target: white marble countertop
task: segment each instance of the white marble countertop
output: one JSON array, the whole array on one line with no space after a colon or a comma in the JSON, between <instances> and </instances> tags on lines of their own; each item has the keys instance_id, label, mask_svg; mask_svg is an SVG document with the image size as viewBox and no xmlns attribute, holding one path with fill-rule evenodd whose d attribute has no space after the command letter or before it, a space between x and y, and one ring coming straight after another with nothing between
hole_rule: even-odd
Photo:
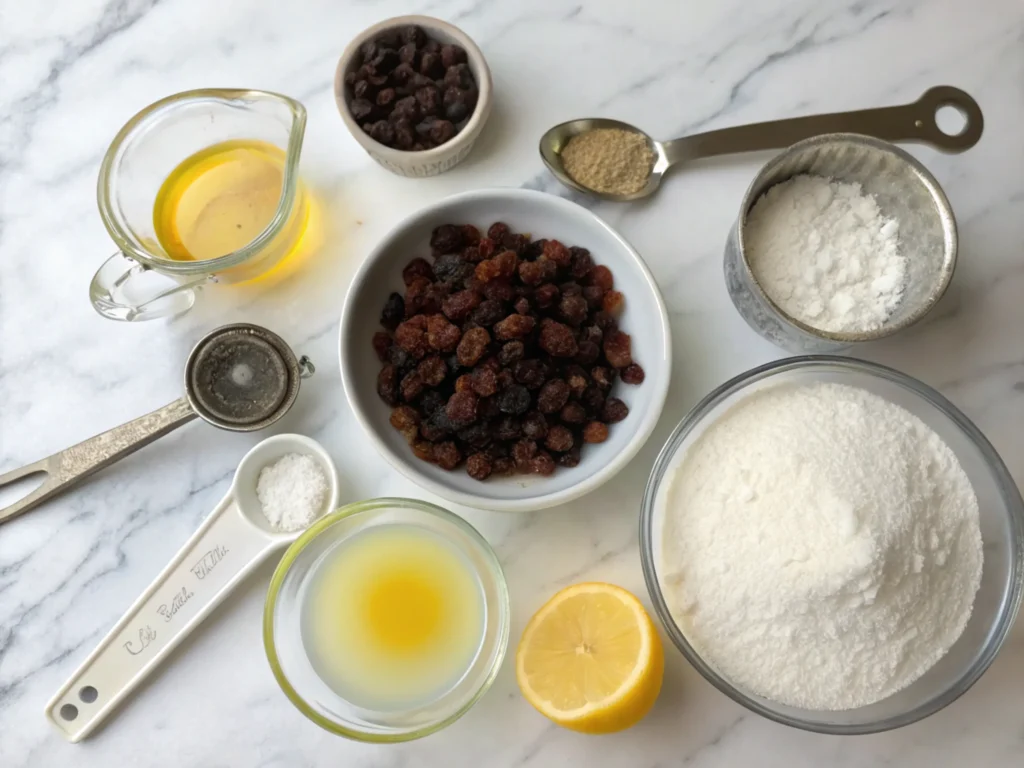
<instances>
[{"instance_id":1,"label":"white marble countertop","mask_svg":"<svg viewBox=\"0 0 1024 768\"><path fill-rule=\"evenodd\" d=\"M895 366L939 389L976 421L1024 483L1024 141L1024 7L1016 0L910 2L882 1L719 3L438 0L431 2L222 0L43 0L0 3L0 471L15 468L179 397L181 366L191 343L214 325L241 319L266 324L319 364L295 408L276 429L308 433L324 443L339 464L347 499L424 494L372 454L341 393L336 356L336 326L348 280L374 243L405 214L451 193L486 186L525 186L563 193L542 168L535 145L544 128L571 117L601 115L634 121L660 138L761 119L908 102L934 84L954 84L975 95L986 115L985 133L979 145L959 157L913 148L946 189L960 222L961 260L952 289L929 322L858 354ZM43 719L43 705L224 494L238 460L260 436L225 433L196 422L92 478L76 491L0 528L0 766L396 766L696 765L862 766L1017 765L1024 763L1024 625L1020 621L989 673L959 701L924 722L888 734L844 739L799 732L758 718L714 690L671 650L663 693L653 713L634 730L599 739L550 726L519 697L510 662L481 704L448 730L402 747L365 746L334 737L304 719L280 693L265 662L259 619L272 566L261 568L96 736L77 746L66 743ZM209 290L193 312L175 321L132 325L102 320L89 306L86 289L95 267L114 250L96 213L95 181L102 154L116 131L138 109L177 90L220 85L278 90L302 100L310 110L302 173L324 199L334 234L322 258L274 292ZM637 548L637 513L646 476L662 442L687 409L723 379L783 354L752 333L731 307L721 275L722 246L746 185L768 154L709 162L678 173L645 205L593 207L646 257L668 301L674 336L674 376L667 406L657 432L615 483L564 508L519 516L461 510L496 545L513 597L513 641L532 612L557 588L582 579L612 580L646 597ZM439 178L404 181L375 166L342 127L331 92L334 63L349 38L378 19L419 10L458 23L481 45L493 71L498 101L484 136L466 164Z\"/></svg>"}]
</instances>

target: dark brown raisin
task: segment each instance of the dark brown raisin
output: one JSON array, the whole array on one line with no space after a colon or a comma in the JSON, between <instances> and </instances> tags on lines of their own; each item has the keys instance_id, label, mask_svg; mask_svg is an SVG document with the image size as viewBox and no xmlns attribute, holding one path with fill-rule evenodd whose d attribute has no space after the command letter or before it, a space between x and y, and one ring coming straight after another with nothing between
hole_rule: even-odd
<instances>
[{"instance_id":1,"label":"dark brown raisin","mask_svg":"<svg viewBox=\"0 0 1024 768\"><path fill-rule=\"evenodd\" d=\"M631 349L631 336L619 330L613 330L605 334L603 350L608 363L615 368L625 368L632 364Z\"/></svg>"},{"instance_id":2,"label":"dark brown raisin","mask_svg":"<svg viewBox=\"0 0 1024 768\"><path fill-rule=\"evenodd\" d=\"M462 459L461 453L455 443L451 441L446 441L436 445L434 449L434 460L440 467L447 470L451 470L458 466Z\"/></svg>"},{"instance_id":3,"label":"dark brown raisin","mask_svg":"<svg viewBox=\"0 0 1024 768\"><path fill-rule=\"evenodd\" d=\"M478 367L483 368L487 368L497 373L499 373L501 369L501 365L495 356L489 356L478 364Z\"/></svg>"},{"instance_id":4,"label":"dark brown raisin","mask_svg":"<svg viewBox=\"0 0 1024 768\"><path fill-rule=\"evenodd\" d=\"M476 245L480 241L481 237L479 229L475 226L471 224L466 224L459 226L463 236L463 242L468 246Z\"/></svg>"},{"instance_id":5,"label":"dark brown raisin","mask_svg":"<svg viewBox=\"0 0 1024 768\"><path fill-rule=\"evenodd\" d=\"M578 466L580 462L580 446L574 445L568 452L558 457L557 462L560 466L571 468Z\"/></svg>"},{"instance_id":6,"label":"dark brown raisin","mask_svg":"<svg viewBox=\"0 0 1024 768\"><path fill-rule=\"evenodd\" d=\"M506 250L489 259L481 262L476 265L474 274L476 278L482 282L488 282L499 279L507 280L517 273L518 257L514 251Z\"/></svg>"},{"instance_id":7,"label":"dark brown raisin","mask_svg":"<svg viewBox=\"0 0 1024 768\"><path fill-rule=\"evenodd\" d=\"M536 320L532 317L527 315L513 314L494 325L494 330L496 337L501 340L517 339L528 335L534 328L536 324Z\"/></svg>"},{"instance_id":8,"label":"dark brown raisin","mask_svg":"<svg viewBox=\"0 0 1024 768\"><path fill-rule=\"evenodd\" d=\"M512 457L518 470L522 472L531 472L530 461L537 453L537 445L535 441L524 438L515 443L512 449Z\"/></svg>"},{"instance_id":9,"label":"dark brown raisin","mask_svg":"<svg viewBox=\"0 0 1024 768\"><path fill-rule=\"evenodd\" d=\"M550 450L562 453L571 449L574 444L574 438L572 432L566 427L562 425L554 425L548 431L545 441L545 446Z\"/></svg>"},{"instance_id":10,"label":"dark brown raisin","mask_svg":"<svg viewBox=\"0 0 1024 768\"><path fill-rule=\"evenodd\" d=\"M496 396L496 400L498 407L503 413L517 415L525 413L529 408L531 404L531 397L526 387L517 384L509 387L503 390Z\"/></svg>"},{"instance_id":11,"label":"dark brown raisin","mask_svg":"<svg viewBox=\"0 0 1024 768\"><path fill-rule=\"evenodd\" d=\"M454 430L454 426L447 416L444 408L439 408L432 413L429 417L421 421L419 429L420 434L423 438L432 442L439 442L449 436Z\"/></svg>"},{"instance_id":12,"label":"dark brown raisin","mask_svg":"<svg viewBox=\"0 0 1024 768\"><path fill-rule=\"evenodd\" d=\"M397 430L402 433L408 442L415 440L418 434L418 427L420 419L419 414L414 407L403 405L393 409L389 419L392 426Z\"/></svg>"},{"instance_id":13,"label":"dark brown raisin","mask_svg":"<svg viewBox=\"0 0 1024 768\"><path fill-rule=\"evenodd\" d=\"M400 63L410 63L414 64L418 62L419 56L419 51L415 43L406 43L400 47L398 51Z\"/></svg>"},{"instance_id":14,"label":"dark brown raisin","mask_svg":"<svg viewBox=\"0 0 1024 768\"><path fill-rule=\"evenodd\" d=\"M522 296L516 300L513 306L518 314L527 315L530 313L532 308L529 300L524 296Z\"/></svg>"},{"instance_id":15,"label":"dark brown raisin","mask_svg":"<svg viewBox=\"0 0 1024 768\"><path fill-rule=\"evenodd\" d=\"M498 392L498 377L491 369L484 368L474 370L470 375L472 391L481 397L490 397Z\"/></svg>"},{"instance_id":16,"label":"dark brown raisin","mask_svg":"<svg viewBox=\"0 0 1024 768\"><path fill-rule=\"evenodd\" d=\"M423 392L425 385L420 375L416 369L406 374L402 379L400 383L400 390L402 398L407 402L411 402L417 398Z\"/></svg>"},{"instance_id":17,"label":"dark brown raisin","mask_svg":"<svg viewBox=\"0 0 1024 768\"><path fill-rule=\"evenodd\" d=\"M615 369L611 369L603 366L597 366L591 369L590 375L594 384L606 392L612 387L615 377Z\"/></svg>"},{"instance_id":18,"label":"dark brown raisin","mask_svg":"<svg viewBox=\"0 0 1024 768\"><path fill-rule=\"evenodd\" d=\"M556 464L552 457L547 452L541 451L530 461L531 472L544 476L548 476L554 473L556 469Z\"/></svg>"},{"instance_id":19,"label":"dark brown raisin","mask_svg":"<svg viewBox=\"0 0 1024 768\"><path fill-rule=\"evenodd\" d=\"M446 224L438 227L433 230L429 243L431 249L441 254L449 254L454 253L462 247L463 243L463 236L460 228L453 225Z\"/></svg>"},{"instance_id":20,"label":"dark brown raisin","mask_svg":"<svg viewBox=\"0 0 1024 768\"><path fill-rule=\"evenodd\" d=\"M534 300L537 306L542 309L546 309L556 304L560 297L560 291L553 283L545 283L537 288L534 293Z\"/></svg>"},{"instance_id":21,"label":"dark brown raisin","mask_svg":"<svg viewBox=\"0 0 1024 768\"><path fill-rule=\"evenodd\" d=\"M457 132L455 126L450 120L444 119L438 119L433 122L429 130L429 136L431 141L436 145L444 144L454 138Z\"/></svg>"},{"instance_id":22,"label":"dark brown raisin","mask_svg":"<svg viewBox=\"0 0 1024 768\"><path fill-rule=\"evenodd\" d=\"M543 415L537 411L531 411L523 418L523 433L525 437L538 441L542 440L546 437L548 430L547 422Z\"/></svg>"},{"instance_id":23,"label":"dark brown raisin","mask_svg":"<svg viewBox=\"0 0 1024 768\"><path fill-rule=\"evenodd\" d=\"M513 367L513 371L516 381L529 389L539 389L547 379L550 372L547 365L540 359L533 358L520 360Z\"/></svg>"},{"instance_id":24,"label":"dark brown raisin","mask_svg":"<svg viewBox=\"0 0 1024 768\"><path fill-rule=\"evenodd\" d=\"M372 344L378 359L382 362L388 362L389 358L389 353L392 343L390 334L382 331L375 332L372 338Z\"/></svg>"},{"instance_id":25,"label":"dark brown raisin","mask_svg":"<svg viewBox=\"0 0 1024 768\"><path fill-rule=\"evenodd\" d=\"M384 109L386 114L388 107L397 99L397 94L395 89L390 87L381 89L376 95L375 102L377 106ZM380 120L372 126L374 129L383 128L393 132L392 126L385 120ZM374 134L374 130L371 130L371 137L377 138Z\"/></svg>"},{"instance_id":26,"label":"dark brown raisin","mask_svg":"<svg viewBox=\"0 0 1024 768\"><path fill-rule=\"evenodd\" d=\"M428 319L427 340L431 348L445 352L449 352L455 350L461 338L461 332L459 328L451 323L443 314L433 314Z\"/></svg>"},{"instance_id":27,"label":"dark brown raisin","mask_svg":"<svg viewBox=\"0 0 1024 768\"><path fill-rule=\"evenodd\" d=\"M574 246L569 249L571 257L570 273L572 277L578 280L585 278L592 268L593 264L590 253L587 249L580 247Z\"/></svg>"},{"instance_id":28,"label":"dark brown raisin","mask_svg":"<svg viewBox=\"0 0 1024 768\"><path fill-rule=\"evenodd\" d=\"M568 248L558 240L548 240L545 244L543 252L543 256L554 263L560 268L566 268L570 267L571 261L571 256Z\"/></svg>"},{"instance_id":29,"label":"dark brown raisin","mask_svg":"<svg viewBox=\"0 0 1024 768\"><path fill-rule=\"evenodd\" d=\"M531 242L528 246L524 257L530 260L534 260L538 258L542 255L544 246L547 243L546 239L539 239Z\"/></svg>"},{"instance_id":30,"label":"dark brown raisin","mask_svg":"<svg viewBox=\"0 0 1024 768\"><path fill-rule=\"evenodd\" d=\"M575 281L568 281L570 282L563 283L559 286L561 293L565 296L572 295L581 296L584 288Z\"/></svg>"},{"instance_id":31,"label":"dark brown raisin","mask_svg":"<svg viewBox=\"0 0 1024 768\"><path fill-rule=\"evenodd\" d=\"M404 300L401 294L394 292L389 295L381 312L380 321L381 325L390 330L394 330L405 317L405 311Z\"/></svg>"},{"instance_id":32,"label":"dark brown raisin","mask_svg":"<svg viewBox=\"0 0 1024 768\"><path fill-rule=\"evenodd\" d=\"M473 478L477 480L484 480L491 475L493 467L491 459L485 453L476 453L469 456L466 463L467 473Z\"/></svg>"},{"instance_id":33,"label":"dark brown raisin","mask_svg":"<svg viewBox=\"0 0 1024 768\"><path fill-rule=\"evenodd\" d=\"M605 400L605 396L602 390L598 387L591 385L584 392L580 399L589 414L596 417L601 413Z\"/></svg>"},{"instance_id":34,"label":"dark brown raisin","mask_svg":"<svg viewBox=\"0 0 1024 768\"><path fill-rule=\"evenodd\" d=\"M497 245L495 241L489 237L483 237L477 244L478 251L482 259L490 258L496 250Z\"/></svg>"},{"instance_id":35,"label":"dark brown raisin","mask_svg":"<svg viewBox=\"0 0 1024 768\"><path fill-rule=\"evenodd\" d=\"M642 367L634 363L624 368L621 373L622 381L627 384L637 385L642 383L645 378L645 373Z\"/></svg>"},{"instance_id":36,"label":"dark brown raisin","mask_svg":"<svg viewBox=\"0 0 1024 768\"><path fill-rule=\"evenodd\" d=\"M398 403L398 393L399 373L395 366L389 364L384 366L378 374L377 383L377 391L382 400L388 405L393 406Z\"/></svg>"},{"instance_id":37,"label":"dark brown raisin","mask_svg":"<svg viewBox=\"0 0 1024 768\"><path fill-rule=\"evenodd\" d=\"M350 102L349 108L353 118L359 123L363 123L367 121L371 121L376 112L376 106L367 99L356 98Z\"/></svg>"},{"instance_id":38,"label":"dark brown raisin","mask_svg":"<svg viewBox=\"0 0 1024 768\"><path fill-rule=\"evenodd\" d=\"M540 347L554 357L572 357L577 353L578 348L574 333L570 327L558 322L546 318L541 325L539 340Z\"/></svg>"},{"instance_id":39,"label":"dark brown raisin","mask_svg":"<svg viewBox=\"0 0 1024 768\"><path fill-rule=\"evenodd\" d=\"M456 284L464 280L473 274L474 267L458 253L441 253L435 260L433 267L434 274L438 280L452 284Z\"/></svg>"},{"instance_id":40,"label":"dark brown raisin","mask_svg":"<svg viewBox=\"0 0 1024 768\"><path fill-rule=\"evenodd\" d=\"M525 348L522 341L514 340L504 344L498 354L498 362L503 366L510 366L517 362L523 358Z\"/></svg>"},{"instance_id":41,"label":"dark brown raisin","mask_svg":"<svg viewBox=\"0 0 1024 768\"><path fill-rule=\"evenodd\" d=\"M597 286L587 286L583 288L582 295L586 301L589 309L594 310L598 310L602 308L602 304L605 293L603 289Z\"/></svg>"},{"instance_id":42,"label":"dark brown raisin","mask_svg":"<svg viewBox=\"0 0 1024 768\"><path fill-rule=\"evenodd\" d=\"M614 290L610 290L604 294L602 301L602 309L606 312L614 314L620 312L624 303L624 297L622 293Z\"/></svg>"},{"instance_id":43,"label":"dark brown raisin","mask_svg":"<svg viewBox=\"0 0 1024 768\"><path fill-rule=\"evenodd\" d=\"M524 284L531 285L539 285L545 278L545 270L541 262L533 261L524 261L519 264L518 268L519 278Z\"/></svg>"},{"instance_id":44,"label":"dark brown raisin","mask_svg":"<svg viewBox=\"0 0 1024 768\"><path fill-rule=\"evenodd\" d=\"M476 421L478 414L478 398L473 392L455 392L449 400L444 410L448 418L456 429L464 427Z\"/></svg>"},{"instance_id":45,"label":"dark brown raisin","mask_svg":"<svg viewBox=\"0 0 1024 768\"><path fill-rule=\"evenodd\" d=\"M584 443L601 443L608 439L608 428L606 424L596 421L591 421L584 426L582 435Z\"/></svg>"},{"instance_id":46,"label":"dark brown raisin","mask_svg":"<svg viewBox=\"0 0 1024 768\"><path fill-rule=\"evenodd\" d=\"M566 368L565 375L572 396L577 398L581 397L586 388L590 383L584 370L579 365L573 365Z\"/></svg>"},{"instance_id":47,"label":"dark brown raisin","mask_svg":"<svg viewBox=\"0 0 1024 768\"><path fill-rule=\"evenodd\" d=\"M483 327L490 327L504 318L507 314L504 309L500 301L489 299L485 300L471 313L470 318L473 322Z\"/></svg>"},{"instance_id":48,"label":"dark brown raisin","mask_svg":"<svg viewBox=\"0 0 1024 768\"><path fill-rule=\"evenodd\" d=\"M479 419L488 421L489 422L500 417L502 415L494 396L481 398L478 408L478 413Z\"/></svg>"},{"instance_id":49,"label":"dark brown raisin","mask_svg":"<svg viewBox=\"0 0 1024 768\"><path fill-rule=\"evenodd\" d=\"M407 319L423 312L428 293L432 286L431 281L424 277L414 277L411 282L407 285L405 293L405 313Z\"/></svg>"},{"instance_id":50,"label":"dark brown raisin","mask_svg":"<svg viewBox=\"0 0 1024 768\"><path fill-rule=\"evenodd\" d=\"M403 374L413 367L416 363L416 359L400 346L394 343L390 348L388 354L388 361L396 367Z\"/></svg>"},{"instance_id":51,"label":"dark brown raisin","mask_svg":"<svg viewBox=\"0 0 1024 768\"><path fill-rule=\"evenodd\" d=\"M526 235L510 233L502 238L501 243L502 247L508 250L516 253L518 257L524 256L529 245L530 241Z\"/></svg>"},{"instance_id":52,"label":"dark brown raisin","mask_svg":"<svg viewBox=\"0 0 1024 768\"><path fill-rule=\"evenodd\" d=\"M457 433L458 439L479 450L489 445L492 440L491 430L490 426L479 421L461 430Z\"/></svg>"},{"instance_id":53,"label":"dark brown raisin","mask_svg":"<svg viewBox=\"0 0 1024 768\"><path fill-rule=\"evenodd\" d=\"M494 435L497 440L504 442L508 442L518 440L522 435L522 426L520 420L512 416L508 416L499 420L496 425Z\"/></svg>"},{"instance_id":54,"label":"dark brown raisin","mask_svg":"<svg viewBox=\"0 0 1024 768\"><path fill-rule=\"evenodd\" d=\"M434 444L425 440L415 440L412 445L414 455L421 460L433 463L434 461Z\"/></svg>"},{"instance_id":55,"label":"dark brown raisin","mask_svg":"<svg viewBox=\"0 0 1024 768\"><path fill-rule=\"evenodd\" d=\"M588 341L600 345L603 339L603 332L599 327L591 325L583 327L580 332L578 338L580 342Z\"/></svg>"},{"instance_id":56,"label":"dark brown raisin","mask_svg":"<svg viewBox=\"0 0 1024 768\"><path fill-rule=\"evenodd\" d=\"M431 78L436 78L440 77L444 74L445 70L441 62L440 56L436 53L426 52L422 55L419 69L420 73Z\"/></svg>"},{"instance_id":57,"label":"dark brown raisin","mask_svg":"<svg viewBox=\"0 0 1024 768\"><path fill-rule=\"evenodd\" d=\"M497 380L499 389L506 389L516 383L516 381L511 369L506 368L501 370L497 373Z\"/></svg>"},{"instance_id":58,"label":"dark brown raisin","mask_svg":"<svg viewBox=\"0 0 1024 768\"><path fill-rule=\"evenodd\" d=\"M471 374L467 373L459 376L455 382L454 388L455 392L465 392L472 391L472 383Z\"/></svg>"},{"instance_id":59,"label":"dark brown raisin","mask_svg":"<svg viewBox=\"0 0 1024 768\"><path fill-rule=\"evenodd\" d=\"M481 327L473 327L466 331L457 347L457 357L460 364L467 367L474 366L484 355L491 340L490 335L487 330Z\"/></svg>"},{"instance_id":60,"label":"dark brown raisin","mask_svg":"<svg viewBox=\"0 0 1024 768\"><path fill-rule=\"evenodd\" d=\"M467 62L467 56L465 50L459 46L452 44L442 44L440 51L441 59L443 64L446 69L457 64Z\"/></svg>"},{"instance_id":61,"label":"dark brown raisin","mask_svg":"<svg viewBox=\"0 0 1024 768\"><path fill-rule=\"evenodd\" d=\"M416 89L414 95L419 106L421 114L425 116L436 116L442 108L442 96L440 90L433 84L429 84Z\"/></svg>"},{"instance_id":62,"label":"dark brown raisin","mask_svg":"<svg viewBox=\"0 0 1024 768\"><path fill-rule=\"evenodd\" d=\"M602 311L600 311L594 314L593 320L594 324L606 334L611 330L617 330L618 326L617 322L614 316L609 313Z\"/></svg>"},{"instance_id":63,"label":"dark brown raisin","mask_svg":"<svg viewBox=\"0 0 1024 768\"><path fill-rule=\"evenodd\" d=\"M422 412L427 416L431 415L440 408L444 406L446 402L445 396L438 390L432 389L424 393L419 402L418 405Z\"/></svg>"},{"instance_id":64,"label":"dark brown raisin","mask_svg":"<svg viewBox=\"0 0 1024 768\"><path fill-rule=\"evenodd\" d=\"M493 469L493 474L498 475L511 475L515 470L515 465L513 459L506 457L502 457L494 460L492 465Z\"/></svg>"},{"instance_id":65,"label":"dark brown raisin","mask_svg":"<svg viewBox=\"0 0 1024 768\"><path fill-rule=\"evenodd\" d=\"M601 413L601 419L607 423L616 423L625 419L629 412L628 406L621 400L617 398L611 397L606 400Z\"/></svg>"},{"instance_id":66,"label":"dark brown raisin","mask_svg":"<svg viewBox=\"0 0 1024 768\"><path fill-rule=\"evenodd\" d=\"M510 227L506 224L502 222L495 222L487 229L487 237L497 243L500 243L506 235L510 233Z\"/></svg>"},{"instance_id":67,"label":"dark brown raisin","mask_svg":"<svg viewBox=\"0 0 1024 768\"><path fill-rule=\"evenodd\" d=\"M614 286L614 281L612 273L608 267L601 265L597 265L592 268L584 281L589 285L597 286L606 291L612 290Z\"/></svg>"},{"instance_id":68,"label":"dark brown raisin","mask_svg":"<svg viewBox=\"0 0 1024 768\"><path fill-rule=\"evenodd\" d=\"M511 302L516 296L515 289L508 280L499 279L488 282L482 284L481 291L486 299L502 302Z\"/></svg>"},{"instance_id":69,"label":"dark brown raisin","mask_svg":"<svg viewBox=\"0 0 1024 768\"><path fill-rule=\"evenodd\" d=\"M416 371L425 385L433 387L440 385L444 380L447 374L447 368L444 362L439 356L432 355L423 359L416 368Z\"/></svg>"},{"instance_id":70,"label":"dark brown raisin","mask_svg":"<svg viewBox=\"0 0 1024 768\"><path fill-rule=\"evenodd\" d=\"M426 334L424 329L410 319L398 325L395 332L395 343L416 359L422 358L427 352L429 348Z\"/></svg>"},{"instance_id":71,"label":"dark brown raisin","mask_svg":"<svg viewBox=\"0 0 1024 768\"><path fill-rule=\"evenodd\" d=\"M588 318L588 305L586 300L583 296L575 295L563 295L559 303L558 310L559 316L564 320L574 326L579 326Z\"/></svg>"},{"instance_id":72,"label":"dark brown raisin","mask_svg":"<svg viewBox=\"0 0 1024 768\"><path fill-rule=\"evenodd\" d=\"M418 67L419 61L417 56L415 63L411 62L405 62L401 61L391 73L390 80L400 86L402 86L410 82L416 73Z\"/></svg>"},{"instance_id":73,"label":"dark brown raisin","mask_svg":"<svg viewBox=\"0 0 1024 768\"><path fill-rule=\"evenodd\" d=\"M538 394L538 408L541 412L546 414L555 413L561 410L568 400L570 393L569 386L565 380L557 378L546 382L541 388Z\"/></svg>"},{"instance_id":74,"label":"dark brown raisin","mask_svg":"<svg viewBox=\"0 0 1024 768\"><path fill-rule=\"evenodd\" d=\"M435 279L433 271L430 265L425 259L419 258L415 258L404 268L402 274L403 280L406 286L410 285L415 278L425 278L432 281Z\"/></svg>"},{"instance_id":75,"label":"dark brown raisin","mask_svg":"<svg viewBox=\"0 0 1024 768\"><path fill-rule=\"evenodd\" d=\"M570 401L561 410L559 417L564 423L575 425L583 424L587 418L586 412L583 406L579 403L574 401Z\"/></svg>"},{"instance_id":76,"label":"dark brown raisin","mask_svg":"<svg viewBox=\"0 0 1024 768\"><path fill-rule=\"evenodd\" d=\"M447 295L442 302L442 311L452 322L461 322L468 318L472 312L482 301L481 295L476 290L468 289Z\"/></svg>"},{"instance_id":77,"label":"dark brown raisin","mask_svg":"<svg viewBox=\"0 0 1024 768\"><path fill-rule=\"evenodd\" d=\"M385 120L378 120L371 125L369 132L370 137L376 141L390 147L395 145L395 131L393 125ZM387 97L394 98L394 89L386 89L377 95L378 104Z\"/></svg>"},{"instance_id":78,"label":"dark brown raisin","mask_svg":"<svg viewBox=\"0 0 1024 768\"><path fill-rule=\"evenodd\" d=\"M599 345L588 341L578 342L578 351L574 359L576 363L585 366L589 366L598 360L601 351Z\"/></svg>"}]
</instances>

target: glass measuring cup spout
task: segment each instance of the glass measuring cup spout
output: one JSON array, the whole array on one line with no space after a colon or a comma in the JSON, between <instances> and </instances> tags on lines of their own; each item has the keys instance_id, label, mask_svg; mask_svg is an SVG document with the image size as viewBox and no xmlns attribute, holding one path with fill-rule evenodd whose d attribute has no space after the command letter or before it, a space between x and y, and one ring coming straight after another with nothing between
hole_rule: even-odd
<instances>
[{"instance_id":1,"label":"glass measuring cup spout","mask_svg":"<svg viewBox=\"0 0 1024 768\"><path fill-rule=\"evenodd\" d=\"M98 269L90 286L90 300L102 316L123 321L139 321L180 314L194 305L196 289L209 282L237 282L250 279L271 269L290 252L306 225L308 203L297 173L306 123L306 108L289 97L264 91L237 89L200 89L170 96L140 111L119 131L102 162L96 191L101 219L119 250ZM166 182L186 159L228 142L258 143L282 154L280 192L272 218L247 244L213 258L185 259L169 252L158 236L154 208Z\"/></svg>"}]
</instances>

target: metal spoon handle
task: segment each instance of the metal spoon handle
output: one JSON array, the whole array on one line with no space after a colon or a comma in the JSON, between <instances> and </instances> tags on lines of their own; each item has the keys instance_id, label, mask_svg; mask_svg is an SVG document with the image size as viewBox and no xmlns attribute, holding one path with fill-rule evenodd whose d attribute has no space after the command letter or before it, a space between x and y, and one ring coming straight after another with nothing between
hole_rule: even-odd
<instances>
[{"instance_id":1,"label":"metal spoon handle","mask_svg":"<svg viewBox=\"0 0 1024 768\"><path fill-rule=\"evenodd\" d=\"M983 115L977 102L965 92L952 86L938 86L927 90L917 102L899 106L808 116L732 127L681 138L663 144L669 164L725 154L784 148L799 141L824 133L858 133L894 142L913 141L924 143L946 152L962 152L975 145L983 132ZM949 135L940 130L936 122L937 111L944 106L951 106L961 110L967 122L959 135Z\"/></svg>"},{"instance_id":2,"label":"metal spoon handle","mask_svg":"<svg viewBox=\"0 0 1024 768\"><path fill-rule=\"evenodd\" d=\"M10 520L69 488L91 474L113 463L197 417L187 398L181 398L163 407L50 456L0 476L0 488L22 478L41 473L48 475L44 481L30 493L16 502L0 510L0 523Z\"/></svg>"}]
</instances>

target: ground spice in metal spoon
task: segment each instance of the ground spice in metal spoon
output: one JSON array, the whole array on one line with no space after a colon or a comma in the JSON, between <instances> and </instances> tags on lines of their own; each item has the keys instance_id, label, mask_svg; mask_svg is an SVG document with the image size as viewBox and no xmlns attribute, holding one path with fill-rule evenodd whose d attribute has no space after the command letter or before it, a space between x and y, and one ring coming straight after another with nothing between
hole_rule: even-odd
<instances>
[{"instance_id":1,"label":"ground spice in metal spoon","mask_svg":"<svg viewBox=\"0 0 1024 768\"><path fill-rule=\"evenodd\" d=\"M564 168L568 175L580 185L600 193L624 195L635 193L644 187L649 177L653 163L653 155L644 136L635 132L618 129L595 129L580 134L571 138L561 153Z\"/></svg>"}]
</instances>

